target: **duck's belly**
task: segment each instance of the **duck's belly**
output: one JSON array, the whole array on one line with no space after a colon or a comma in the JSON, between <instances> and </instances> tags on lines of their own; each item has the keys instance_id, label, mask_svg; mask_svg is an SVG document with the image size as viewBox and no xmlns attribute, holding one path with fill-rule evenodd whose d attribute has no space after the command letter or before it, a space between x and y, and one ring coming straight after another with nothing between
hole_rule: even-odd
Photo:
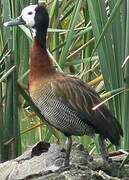
<instances>
[{"instance_id":1,"label":"duck's belly","mask_svg":"<svg viewBox=\"0 0 129 180\"><path fill-rule=\"evenodd\" d=\"M40 110L42 115L44 116L46 121L57 129L64 133L64 134L75 135L83 135L85 134L93 136L94 132L93 128L89 126L77 116L77 113L71 109L58 98L55 95L51 90L47 89L41 89L38 85L38 87L34 89L34 88L30 90L30 94L35 104L39 109Z\"/></svg>"}]
</instances>

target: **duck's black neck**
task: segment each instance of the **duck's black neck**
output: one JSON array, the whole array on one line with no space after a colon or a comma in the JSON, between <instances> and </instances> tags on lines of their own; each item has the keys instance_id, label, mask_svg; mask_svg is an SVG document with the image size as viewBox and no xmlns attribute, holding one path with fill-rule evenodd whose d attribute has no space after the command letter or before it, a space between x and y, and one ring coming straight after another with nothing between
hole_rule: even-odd
<instances>
[{"instance_id":1,"label":"duck's black neck","mask_svg":"<svg viewBox=\"0 0 129 180\"><path fill-rule=\"evenodd\" d=\"M45 30L36 30L36 39L38 40L39 44L42 49L46 50L46 37L47 31Z\"/></svg>"}]
</instances>

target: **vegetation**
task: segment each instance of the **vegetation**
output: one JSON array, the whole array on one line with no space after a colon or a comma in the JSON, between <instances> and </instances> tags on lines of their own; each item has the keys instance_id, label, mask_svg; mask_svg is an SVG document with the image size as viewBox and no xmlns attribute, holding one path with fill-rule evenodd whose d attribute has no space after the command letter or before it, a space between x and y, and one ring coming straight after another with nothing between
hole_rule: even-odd
<instances>
[{"instance_id":1,"label":"vegetation","mask_svg":"<svg viewBox=\"0 0 129 180\"><path fill-rule=\"evenodd\" d=\"M129 51L129 4L128 0L75 0L48 0L44 1L39 1L39 3L45 3L48 9L50 18L48 33L48 48L56 60L55 64L58 70L82 79L87 82L97 90L103 99L108 99L108 106L121 123L124 131L124 136L121 142L121 147L125 149L129 149L129 133L128 129L129 125L129 113L128 109L129 105L129 95L128 91L129 83L129 65L128 61L122 69L122 63L128 55ZM3 22L18 16L24 7L31 3L38 3L38 0L19 0L15 1L9 0L1 0L0 3L0 65L0 160L3 161L14 157L24 151L27 146L41 140L53 142L53 141L65 143L65 137L54 129L48 126L44 121L42 116L29 97L28 90L29 54L32 39L30 30L23 26L12 28L7 28L3 27ZM92 139L86 136L82 137L74 137L75 140L85 144L92 153L95 149L95 145ZM113 151L114 148L111 144L110 147Z\"/></svg>"}]
</instances>

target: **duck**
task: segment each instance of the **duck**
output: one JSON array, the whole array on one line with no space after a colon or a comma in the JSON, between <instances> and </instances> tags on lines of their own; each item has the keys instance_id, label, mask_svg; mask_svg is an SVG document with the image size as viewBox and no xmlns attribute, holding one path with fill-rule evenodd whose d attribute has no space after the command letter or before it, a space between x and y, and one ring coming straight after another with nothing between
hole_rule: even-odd
<instances>
[{"instance_id":1,"label":"duck","mask_svg":"<svg viewBox=\"0 0 129 180\"><path fill-rule=\"evenodd\" d=\"M35 5L30 5L26 7L22 10L21 15L15 19L4 23L5 26L13 26L24 25L28 27L33 29L34 35L30 52L30 61L29 84L29 92L32 99L35 104L39 109L41 113L49 124L64 134L67 138L66 151L66 155L64 161L64 165L65 167L69 166L70 162L70 155L72 144L72 136L81 136L85 135L89 136L93 138L97 133L99 136L99 142L101 155L104 162L110 162L110 159L106 144L106 141L109 140L114 146L119 146L120 139L123 135L123 131L121 126L116 118L107 107L105 104L103 104L93 111L93 107L100 103L102 101L98 93L91 87L78 78L69 76L57 71L53 64L52 59L48 51L46 43L47 30L49 25L49 16L48 11L46 7L42 5L37 4Z\"/></svg>"}]
</instances>

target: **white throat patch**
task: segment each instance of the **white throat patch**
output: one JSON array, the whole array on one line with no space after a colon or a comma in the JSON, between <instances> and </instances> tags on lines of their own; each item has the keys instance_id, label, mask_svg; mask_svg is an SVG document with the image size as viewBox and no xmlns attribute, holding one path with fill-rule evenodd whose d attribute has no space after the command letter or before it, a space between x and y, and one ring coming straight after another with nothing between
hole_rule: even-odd
<instances>
[{"instance_id":1,"label":"white throat patch","mask_svg":"<svg viewBox=\"0 0 129 180\"><path fill-rule=\"evenodd\" d=\"M36 37L36 29L32 29L32 36L33 38Z\"/></svg>"},{"instance_id":2,"label":"white throat patch","mask_svg":"<svg viewBox=\"0 0 129 180\"><path fill-rule=\"evenodd\" d=\"M31 5L26 7L22 10L22 11L21 15L23 20L25 21L27 26L29 27L33 27L35 24L35 20L34 19L36 11L35 10L38 5Z\"/></svg>"}]
</instances>

